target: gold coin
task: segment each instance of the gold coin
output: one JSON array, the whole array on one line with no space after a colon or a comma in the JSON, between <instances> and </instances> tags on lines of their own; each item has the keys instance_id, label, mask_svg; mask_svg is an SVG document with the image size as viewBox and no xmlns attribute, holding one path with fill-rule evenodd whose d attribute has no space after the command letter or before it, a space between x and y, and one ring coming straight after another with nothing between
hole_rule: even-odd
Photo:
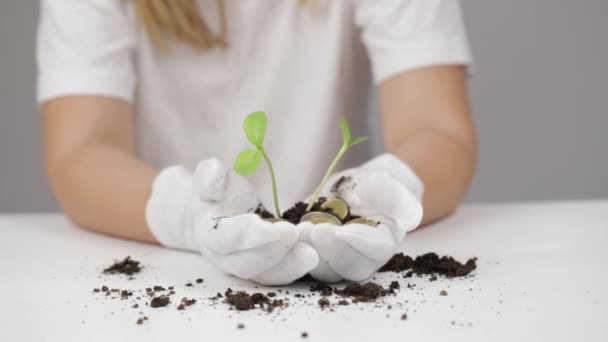
<instances>
[{"instance_id":1,"label":"gold coin","mask_svg":"<svg viewBox=\"0 0 608 342\"><path fill-rule=\"evenodd\" d=\"M337 225L341 225L341 220L335 216L327 213L321 212L310 212L302 216L301 221L308 221L314 224L327 223L329 223Z\"/></svg>"},{"instance_id":2,"label":"gold coin","mask_svg":"<svg viewBox=\"0 0 608 342\"><path fill-rule=\"evenodd\" d=\"M377 227L378 223L375 221L364 218L357 218L347 222L346 224L362 224L374 227Z\"/></svg>"},{"instance_id":3,"label":"gold coin","mask_svg":"<svg viewBox=\"0 0 608 342\"><path fill-rule=\"evenodd\" d=\"M277 218L273 217L274 218L267 218L263 220L273 223L284 221L286 221L286 220L281 218Z\"/></svg>"},{"instance_id":4,"label":"gold coin","mask_svg":"<svg viewBox=\"0 0 608 342\"><path fill-rule=\"evenodd\" d=\"M347 216L349 211L347 203L344 200L335 198L337 199L331 199L325 202L320 206L321 208L322 209L331 211L333 214L342 220Z\"/></svg>"}]
</instances>

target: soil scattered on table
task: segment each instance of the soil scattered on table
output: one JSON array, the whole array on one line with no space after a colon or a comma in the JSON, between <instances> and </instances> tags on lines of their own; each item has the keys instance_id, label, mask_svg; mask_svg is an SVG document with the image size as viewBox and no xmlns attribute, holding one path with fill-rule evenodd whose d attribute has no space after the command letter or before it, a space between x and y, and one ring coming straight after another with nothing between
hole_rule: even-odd
<instances>
[{"instance_id":1,"label":"soil scattered on table","mask_svg":"<svg viewBox=\"0 0 608 342\"><path fill-rule=\"evenodd\" d=\"M259 292L234 291L229 288L213 297L206 298L211 306L226 305L232 310L240 311L259 310L268 313L287 308L292 300L300 304L313 305L327 312L333 312L341 306L354 305L371 305L377 308L393 309L391 302L380 298L394 295L402 289L398 280L391 280L383 285L375 281L360 283L350 283L339 287L317 282L311 283L312 278L308 276L297 281L309 285L309 293L292 293L279 287L276 291L263 293ZM476 268L476 258L471 258L466 263L461 263L449 256L439 256L435 253L428 253L414 258L400 253L395 255L378 271L402 273L398 278L409 278L413 276L430 275L429 281L437 280L439 275L445 278L466 277ZM137 290L112 288L104 285L93 289L93 293L109 299L130 300L129 307L135 309L145 306L152 308L166 307L174 303L173 308L182 311L197 303L197 299L184 297L180 300L175 298L176 292L180 292L180 286L166 286L156 285ZM134 274L142 270L138 262L128 257L104 270L104 274ZM191 282L182 283L181 289L196 288L205 281L201 278L197 278ZM402 288L415 291L420 291L421 287L408 283ZM139 326L149 319L140 311L140 316L136 322ZM439 296L448 296L446 289L439 291ZM403 321L409 317L404 313L399 316ZM293 219L296 219L299 213L292 211ZM321 199L316 206L321 205L325 199ZM308 333L302 333L301 337L306 338ZM403 308L404 303L399 303L398 307ZM305 209L303 202L299 207ZM133 294L141 292L141 296Z\"/></svg>"},{"instance_id":2,"label":"soil scattered on table","mask_svg":"<svg viewBox=\"0 0 608 342\"><path fill-rule=\"evenodd\" d=\"M103 270L103 273L108 274L123 274L131 276L140 272L142 268L139 261L132 260L128 255L124 260L117 262Z\"/></svg>"}]
</instances>

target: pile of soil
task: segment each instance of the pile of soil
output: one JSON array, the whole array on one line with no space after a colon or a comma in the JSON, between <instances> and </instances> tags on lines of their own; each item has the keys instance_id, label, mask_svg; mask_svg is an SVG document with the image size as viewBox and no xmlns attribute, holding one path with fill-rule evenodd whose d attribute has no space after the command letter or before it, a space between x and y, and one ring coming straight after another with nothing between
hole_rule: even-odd
<instances>
[{"instance_id":1,"label":"pile of soil","mask_svg":"<svg viewBox=\"0 0 608 342\"><path fill-rule=\"evenodd\" d=\"M230 288L225 291L224 298L225 296L225 302L233 308L239 311L246 311L258 308L270 313L277 308L283 308L287 306L286 302L282 299L271 299L274 295L269 296L261 293L256 293L250 294L244 291L233 292Z\"/></svg>"},{"instance_id":2,"label":"pile of soil","mask_svg":"<svg viewBox=\"0 0 608 342\"><path fill-rule=\"evenodd\" d=\"M317 303L322 307L329 306L331 302L325 297L329 297L333 295L343 298L351 299L351 303L367 303L376 301L378 298L386 296L390 294L395 294L395 290L400 289L400 284L396 281L392 281L388 288L386 288L375 282L368 282L363 284L357 283L350 284L341 289L324 284L321 283L311 286L309 290L314 293L318 293L322 297ZM348 305L349 301L343 299L338 301L338 305Z\"/></svg>"},{"instance_id":3,"label":"pile of soil","mask_svg":"<svg viewBox=\"0 0 608 342\"><path fill-rule=\"evenodd\" d=\"M419 256L414 259L402 253L398 253L393 256L378 272L400 272L409 271L408 276L413 274L422 275L443 276L449 278L468 276L477 267L476 262L477 258L471 258L464 264L449 256L444 256L440 257L435 253L429 253Z\"/></svg>"},{"instance_id":4,"label":"pile of soil","mask_svg":"<svg viewBox=\"0 0 608 342\"><path fill-rule=\"evenodd\" d=\"M109 274L123 274L131 276L140 272L143 267L141 266L139 261L132 260L128 255L124 260L116 262L112 265L104 269L102 273Z\"/></svg>"},{"instance_id":5,"label":"pile of soil","mask_svg":"<svg viewBox=\"0 0 608 342\"><path fill-rule=\"evenodd\" d=\"M301 219L307 212L308 203L300 201L295 204L290 208L285 211L282 215L282 218L291 223L295 225L300 224ZM333 211L329 209L324 209L320 206L327 201L327 197L320 197L315 204L311 208L310 212L323 212L328 213L334 215ZM257 208L254 213L264 219L270 218L274 218L274 215L267 210L263 205L264 204L259 204ZM360 216L355 215L351 215L349 211L347 216L341 221L343 225L344 224L353 219L360 218Z\"/></svg>"}]
</instances>

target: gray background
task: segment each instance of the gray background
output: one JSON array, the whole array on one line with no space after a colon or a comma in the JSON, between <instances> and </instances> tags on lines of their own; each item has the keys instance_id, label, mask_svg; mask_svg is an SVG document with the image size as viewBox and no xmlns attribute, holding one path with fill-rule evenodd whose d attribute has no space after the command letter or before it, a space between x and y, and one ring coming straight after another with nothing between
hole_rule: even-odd
<instances>
[{"instance_id":1,"label":"gray background","mask_svg":"<svg viewBox=\"0 0 608 342\"><path fill-rule=\"evenodd\" d=\"M506 201L608 197L608 139L605 131L608 127L606 103L608 96L608 0L571 1L567 0L505 1L464 0L463 5L470 37L476 60L476 73L471 80L471 93L481 145L480 162L477 175L469 197L470 201ZM34 45L38 0L0 1L0 212L53 210L57 208L46 182L41 156L40 120L34 98L35 80Z\"/></svg>"}]
</instances>

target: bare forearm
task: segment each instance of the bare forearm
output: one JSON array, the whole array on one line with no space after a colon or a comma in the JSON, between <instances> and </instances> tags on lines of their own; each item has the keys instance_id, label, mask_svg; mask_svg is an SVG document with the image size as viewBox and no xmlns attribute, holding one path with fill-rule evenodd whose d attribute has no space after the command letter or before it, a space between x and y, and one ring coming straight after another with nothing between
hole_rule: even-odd
<instances>
[{"instance_id":1,"label":"bare forearm","mask_svg":"<svg viewBox=\"0 0 608 342\"><path fill-rule=\"evenodd\" d=\"M464 66L447 66L426 67L401 74L383 82L380 88L380 96L384 121L385 145L390 153L395 154L411 166L422 180L425 186L423 201L424 213L423 223L428 223L444 216L453 211L463 199L471 182L476 162L477 145L474 127L469 107Z\"/></svg>"},{"instance_id":2,"label":"bare forearm","mask_svg":"<svg viewBox=\"0 0 608 342\"><path fill-rule=\"evenodd\" d=\"M449 214L461 203L470 185L474 172L476 161L475 144L471 144L443 132L429 130L420 132L395 148L392 152L411 166L424 183L425 189L423 200L424 215L423 224L431 222Z\"/></svg>"},{"instance_id":3,"label":"bare forearm","mask_svg":"<svg viewBox=\"0 0 608 342\"><path fill-rule=\"evenodd\" d=\"M130 239L148 242L155 242L154 238L147 227L145 220L145 206L150 193L151 185L157 172L154 168L137 160L127 152L108 144L98 143L86 145L64 156L63 160L47 161L48 174L53 188L65 212L71 220L82 227L107 234Z\"/></svg>"}]
</instances>

